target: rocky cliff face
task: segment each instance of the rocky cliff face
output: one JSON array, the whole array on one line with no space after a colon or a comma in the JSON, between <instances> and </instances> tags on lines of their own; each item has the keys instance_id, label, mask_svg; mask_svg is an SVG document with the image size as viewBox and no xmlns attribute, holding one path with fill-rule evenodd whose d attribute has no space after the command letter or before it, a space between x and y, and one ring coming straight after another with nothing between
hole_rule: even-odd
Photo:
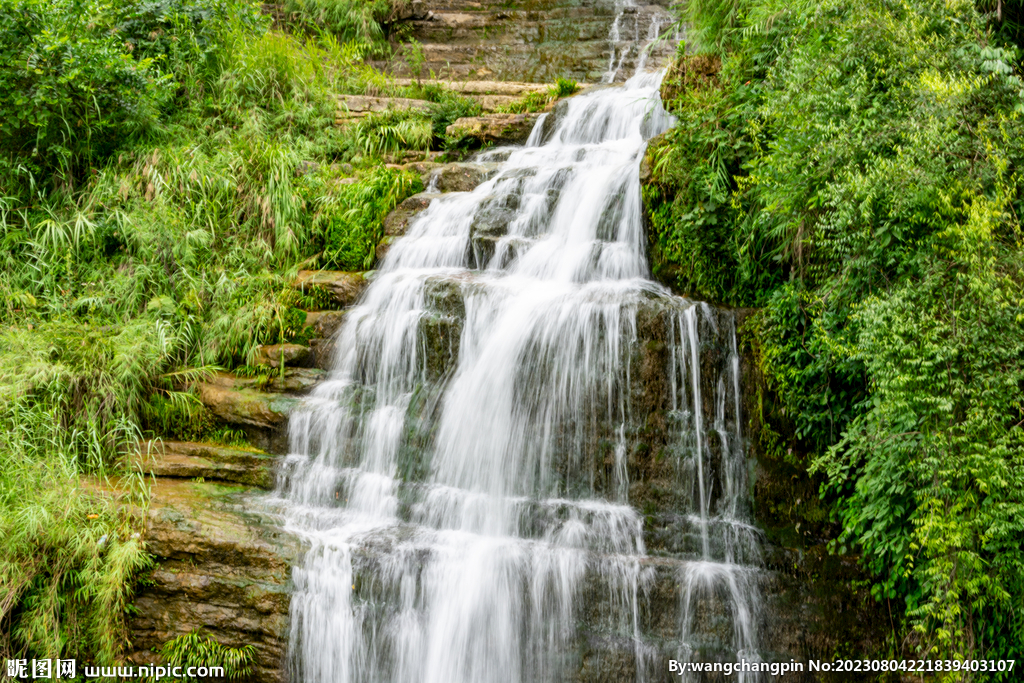
<instances>
[{"instance_id":1,"label":"rocky cliff face","mask_svg":"<svg viewBox=\"0 0 1024 683\"><path fill-rule=\"evenodd\" d=\"M128 657L137 664L162 662L158 651L167 641L196 630L229 647L255 646L253 682L268 683L285 679L283 664L286 652L290 590L290 568L300 553L298 543L274 525L273 520L258 513L250 498L272 483L273 458L259 452L198 444L168 442L143 445L140 465L156 477L145 522L145 539L148 551L156 558L156 567L140 581L135 603L137 613L129 622L134 651Z\"/></svg>"},{"instance_id":2,"label":"rocky cliff face","mask_svg":"<svg viewBox=\"0 0 1024 683\"><path fill-rule=\"evenodd\" d=\"M518 81L549 82L558 77L572 78L582 82L601 82L606 73L617 73L615 81L621 81L634 73L638 60L644 58L633 44L645 43L665 31L672 23L667 0L645 4L591 0L417 0L406 10L406 19L411 29L411 37L421 43L425 62L421 76L433 71L439 78L462 80L474 78ZM410 53L406 45L396 60L377 65L399 75L411 75L407 60ZM658 63L675 50L675 40L667 40L651 48L648 64Z\"/></svg>"}]
</instances>

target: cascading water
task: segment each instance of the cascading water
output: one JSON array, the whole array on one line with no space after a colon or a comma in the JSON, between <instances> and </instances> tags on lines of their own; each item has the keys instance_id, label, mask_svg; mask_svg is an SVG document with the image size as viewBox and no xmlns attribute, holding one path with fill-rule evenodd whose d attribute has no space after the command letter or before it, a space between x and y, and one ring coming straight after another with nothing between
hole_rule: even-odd
<instances>
[{"instance_id":1,"label":"cascading water","mask_svg":"<svg viewBox=\"0 0 1024 683\"><path fill-rule=\"evenodd\" d=\"M662 678L666 659L757 659L759 539L747 521L746 457L740 428L739 363L731 314L686 301L646 279L638 169L646 140L672 124L656 97L660 76L641 73L624 85L569 99L552 127L541 120L527 147L492 151L483 160L500 163L496 175L473 191L438 196L392 247L374 280L339 332L334 370L290 420L291 455L284 461L277 492L285 505L288 526L310 545L301 566L295 567L290 660L293 680L305 683L497 683L588 680L583 671L606 644L629 664L617 680ZM641 482L635 473L648 394L639 385L657 380L665 389L664 462L672 462L676 537L654 556L647 553L644 516L629 503ZM668 637L651 626L650 594L667 580L677 595L676 621ZM647 349L664 349L660 365L641 360ZM660 330L661 342L644 341L652 329Z\"/></svg>"},{"instance_id":2,"label":"cascading water","mask_svg":"<svg viewBox=\"0 0 1024 683\"><path fill-rule=\"evenodd\" d=\"M652 51L660 45L661 28L672 22L671 17L659 7L639 7L634 0L615 0L615 14L608 36L610 54L607 68L602 76L602 83L610 84L626 77L630 73L625 68L628 60L635 59L635 74L643 73ZM663 50L674 46L680 42L676 35L674 40L666 40L662 46ZM646 20L646 30L641 29Z\"/></svg>"}]
</instances>

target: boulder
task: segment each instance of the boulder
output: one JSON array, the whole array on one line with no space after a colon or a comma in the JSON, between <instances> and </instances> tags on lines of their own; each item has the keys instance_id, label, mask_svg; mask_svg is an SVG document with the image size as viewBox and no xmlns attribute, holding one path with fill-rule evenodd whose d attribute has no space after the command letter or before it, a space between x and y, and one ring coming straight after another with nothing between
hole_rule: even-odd
<instances>
[{"instance_id":1,"label":"boulder","mask_svg":"<svg viewBox=\"0 0 1024 683\"><path fill-rule=\"evenodd\" d=\"M362 272L355 272L320 270L304 270L299 272L292 286L301 291L314 287L321 287L330 294L334 302L342 307L353 305L368 283Z\"/></svg>"},{"instance_id":2,"label":"boulder","mask_svg":"<svg viewBox=\"0 0 1024 683\"><path fill-rule=\"evenodd\" d=\"M213 480L253 486L265 489L272 489L274 481L273 473L274 457L257 450L227 447L213 444L153 440L140 443L135 459L145 473L160 477Z\"/></svg>"},{"instance_id":3,"label":"boulder","mask_svg":"<svg viewBox=\"0 0 1024 683\"><path fill-rule=\"evenodd\" d=\"M472 190L495 175L498 171L498 163L468 163L459 162L444 165L433 170L424 175L423 182L429 191L444 192L466 192Z\"/></svg>"},{"instance_id":4,"label":"boulder","mask_svg":"<svg viewBox=\"0 0 1024 683\"><path fill-rule=\"evenodd\" d=\"M307 312L305 326L313 328L314 335L318 338L330 338L342 324L344 320L345 311L317 311L315 312Z\"/></svg>"},{"instance_id":5,"label":"boulder","mask_svg":"<svg viewBox=\"0 0 1024 683\"><path fill-rule=\"evenodd\" d=\"M490 143L503 145L520 144L526 141L540 115L533 113L525 114L491 114L475 117L465 117L458 119L446 128L446 134L453 138L468 138L474 141L477 146Z\"/></svg>"},{"instance_id":6,"label":"boulder","mask_svg":"<svg viewBox=\"0 0 1024 683\"><path fill-rule=\"evenodd\" d=\"M310 360L310 351L309 347L297 344L285 343L286 344L261 345L256 348L255 365L265 365L274 368L278 368L282 362L287 366L296 367L306 367Z\"/></svg>"},{"instance_id":7,"label":"boulder","mask_svg":"<svg viewBox=\"0 0 1024 683\"><path fill-rule=\"evenodd\" d=\"M219 419L230 424L239 424L268 429L274 428L284 424L289 414L298 404L299 398L285 396L279 393L271 393L258 390L255 386L256 380L241 380L228 373L218 373L210 381L201 383L199 387L200 397L204 405Z\"/></svg>"}]
</instances>

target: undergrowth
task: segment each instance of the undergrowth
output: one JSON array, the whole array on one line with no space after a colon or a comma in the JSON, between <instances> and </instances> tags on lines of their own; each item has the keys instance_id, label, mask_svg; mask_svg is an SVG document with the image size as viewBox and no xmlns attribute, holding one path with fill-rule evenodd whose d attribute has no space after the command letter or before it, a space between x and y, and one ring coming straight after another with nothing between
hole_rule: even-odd
<instances>
[{"instance_id":1,"label":"undergrowth","mask_svg":"<svg viewBox=\"0 0 1024 683\"><path fill-rule=\"evenodd\" d=\"M0 101L0 514L0 654L6 657L75 658L113 665L123 657L135 575L150 563L138 534L146 505L145 479L129 464L139 439L162 437L240 443L240 433L217 424L198 400L197 385L219 370L250 366L260 344L308 340L304 309L318 309L324 302L291 286L299 268L371 268L385 212L418 188L418 180L383 168L356 131L335 126L338 93L393 95L401 90L363 61L376 48L366 35L350 36L344 27L291 34L273 30L257 4L238 0L170 0L154 3L0 0L0 90L14 96Z\"/></svg>"},{"instance_id":2,"label":"undergrowth","mask_svg":"<svg viewBox=\"0 0 1024 683\"><path fill-rule=\"evenodd\" d=\"M1024 431L1024 248L1019 217L1024 206L1021 140L1024 101L1017 5L998 17L991 6L921 0L899 7L874 1L781 4L772 0L698 1L686 6L691 44L682 49L661 88L664 102L679 124L647 148L644 189L655 275L681 292L713 301L761 308L750 325L766 400L776 403L789 428L783 438L771 424L773 449L825 481L820 493L842 531L830 544L835 553L857 553L872 579L872 594L893 612L892 657L938 659L1020 659L1024 640ZM1012 673L959 671L943 673L942 680L1012 680Z\"/></svg>"},{"instance_id":3,"label":"undergrowth","mask_svg":"<svg viewBox=\"0 0 1024 683\"><path fill-rule=\"evenodd\" d=\"M225 646L198 631L193 631L168 641L161 649L161 657L168 667L181 667L186 670L190 667L221 667L224 671L224 678L231 680L245 679L252 674L256 650L252 644L247 644L237 648ZM200 678L187 678L178 679L181 683L192 683Z\"/></svg>"}]
</instances>

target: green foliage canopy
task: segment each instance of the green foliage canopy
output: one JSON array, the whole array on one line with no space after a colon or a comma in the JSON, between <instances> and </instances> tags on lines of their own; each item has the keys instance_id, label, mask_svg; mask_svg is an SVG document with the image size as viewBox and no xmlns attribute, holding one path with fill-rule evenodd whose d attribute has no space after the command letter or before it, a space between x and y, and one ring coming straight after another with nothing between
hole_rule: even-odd
<instances>
[{"instance_id":1,"label":"green foliage canopy","mask_svg":"<svg viewBox=\"0 0 1024 683\"><path fill-rule=\"evenodd\" d=\"M804 464L826 476L822 492L843 528L834 549L858 551L875 580L874 595L904 605L902 646L931 657L1004 658L1020 657L1024 634L1024 522L1022 427L1024 423L1024 246L1021 235L1024 89L1018 45L971 2L777 2L773 0L700 0L686 6L692 36L703 54L682 54L663 84L663 98L680 125L648 147L645 188L656 274L682 292L721 302L762 307L750 328L767 388L792 427L790 449L808 454Z\"/></svg>"}]
</instances>

